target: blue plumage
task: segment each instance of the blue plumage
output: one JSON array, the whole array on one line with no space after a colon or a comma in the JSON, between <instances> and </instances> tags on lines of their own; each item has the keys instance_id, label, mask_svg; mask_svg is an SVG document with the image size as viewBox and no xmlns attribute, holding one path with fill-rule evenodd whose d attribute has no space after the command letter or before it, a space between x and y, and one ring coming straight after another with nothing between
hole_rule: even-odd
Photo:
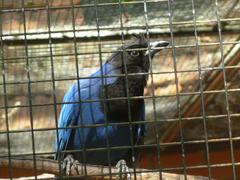
<instances>
[{"instance_id":1,"label":"blue plumage","mask_svg":"<svg viewBox=\"0 0 240 180\"><path fill-rule=\"evenodd\" d=\"M104 102L99 100L106 98L122 98L127 97L127 94L131 97L143 95L144 86L146 85L147 75L142 74L130 76L126 79L125 77L116 77L118 75L127 74L148 72L149 66L149 58L153 56L156 51L130 51L122 52L120 51L113 54L100 69L88 77L75 82L65 95L59 119L58 129L58 140L56 140L55 147L56 154L54 159L63 159L67 154L61 151L68 150L81 150L85 148L86 152L84 161L82 152L78 152L72 153L75 159L90 164L98 164L107 165L110 159L111 164L115 163L121 159L127 158L131 151L131 140L135 144L143 137L146 131L146 126L143 124L133 124L131 130L128 124L120 125L116 123L123 122L129 122L129 116L133 122L145 120L145 111L144 100L140 98L134 100L130 100L130 113L127 100L113 100ZM148 45L147 41L142 36L134 42L122 48L128 49L139 48L146 48ZM107 150L88 151L88 149L95 148L102 148L107 147L107 136L110 147L124 147L120 149L111 149L109 160L107 154ZM115 123L115 124L104 126L107 118L107 123ZM106 76L115 76L115 77L106 77L98 78L103 75ZM128 93L126 90L128 83ZM160 47L159 45L155 44L156 47ZM80 89L77 88L79 84ZM82 125L85 127L80 127Z\"/></svg>"},{"instance_id":2,"label":"blue plumage","mask_svg":"<svg viewBox=\"0 0 240 180\"><path fill-rule=\"evenodd\" d=\"M99 100L99 96L101 89L102 81L100 77L101 75L101 70L98 70L97 72L91 75L89 79L85 79L79 80L80 90L80 97L78 91L78 82L75 82L65 95L63 101L63 103L61 111L59 119L58 133L59 143L55 143L55 148L56 152L68 149L76 150L84 148L92 148L107 147L106 140L108 130L109 143L110 147L119 146L131 146L130 137L130 132L129 125L114 125L106 127L102 126L94 128L78 128L74 129L70 128L66 129L61 129L67 127L78 126L82 124L86 126L98 124L102 125L106 123L103 111L101 109L101 102L86 102L79 104L79 97L82 101L91 100ZM86 153L86 162L93 164L107 164L108 160L107 157L106 150L104 151L94 151ZM117 151L111 151L111 161L115 162L126 155L129 150L127 149ZM106 64L102 66L104 75L114 75L115 72L113 68L110 64ZM143 131L144 125L142 126L136 125L134 134L138 136L134 137L136 138L140 137L141 131ZM104 84L115 84L117 77L112 77L110 78L104 78ZM139 120L144 121L144 113L139 115ZM77 159L81 159L81 153L76 153L75 158ZM115 121L110 119L106 119L109 123L113 123L117 121ZM144 110L144 105L142 107Z\"/></svg>"}]
</instances>

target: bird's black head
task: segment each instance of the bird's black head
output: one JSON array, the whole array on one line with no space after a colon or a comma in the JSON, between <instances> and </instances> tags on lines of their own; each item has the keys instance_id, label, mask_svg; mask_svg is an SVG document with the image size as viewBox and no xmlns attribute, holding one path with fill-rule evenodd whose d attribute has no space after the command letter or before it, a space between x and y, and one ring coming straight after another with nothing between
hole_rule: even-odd
<instances>
[{"instance_id":1,"label":"bird's black head","mask_svg":"<svg viewBox=\"0 0 240 180\"><path fill-rule=\"evenodd\" d=\"M168 46L169 43L165 41L156 41L150 42L146 39L144 35L134 35L134 39L132 41L118 49L118 51L111 56L107 61L107 63L113 64L116 69L119 69L119 73L124 74L126 73L126 69L128 74L145 73L147 73L149 69L150 64L150 60L152 60L155 54L165 47ZM142 79L144 77L142 76L137 76ZM145 74L144 78L147 79L147 77Z\"/></svg>"},{"instance_id":2,"label":"bird's black head","mask_svg":"<svg viewBox=\"0 0 240 180\"><path fill-rule=\"evenodd\" d=\"M108 59L104 67L109 67L106 75L122 75L114 81L114 83L105 85L101 94L101 98L108 97L106 98L123 97L130 97L143 96L144 88L147 83L148 73L150 65L150 61L156 53L160 51L160 49L167 46L168 42L164 41L160 41L150 42L142 35L137 35L132 41L121 47ZM129 116L129 110L128 108L130 103L130 108L131 112L130 115L132 121L138 120L140 116L143 104L144 99L136 98L129 101L125 99L122 99L107 101L107 115L109 120L114 119L114 121L127 121Z\"/></svg>"},{"instance_id":3,"label":"bird's black head","mask_svg":"<svg viewBox=\"0 0 240 180\"><path fill-rule=\"evenodd\" d=\"M153 41L149 42L145 37L144 35L134 35L134 39L125 45L124 45L115 52L107 61L107 63L111 63L113 65L117 68L123 68L124 70L124 66L126 66L129 73L148 72L149 69L150 59L153 60L152 59L157 52L169 45L170 44L166 41ZM135 71L131 70L135 69Z\"/></svg>"}]
</instances>

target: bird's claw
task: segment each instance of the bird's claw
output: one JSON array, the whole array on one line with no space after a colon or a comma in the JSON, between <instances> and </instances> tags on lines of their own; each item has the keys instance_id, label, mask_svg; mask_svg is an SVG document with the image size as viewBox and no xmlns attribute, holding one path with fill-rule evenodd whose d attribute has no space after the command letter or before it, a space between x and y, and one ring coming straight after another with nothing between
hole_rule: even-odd
<instances>
[{"instance_id":1,"label":"bird's claw","mask_svg":"<svg viewBox=\"0 0 240 180\"><path fill-rule=\"evenodd\" d=\"M126 165L126 161L124 160L119 160L116 165L117 170L118 168L119 176L118 174L117 179L122 180L131 180L131 176L129 172L128 166Z\"/></svg>"},{"instance_id":2,"label":"bird's claw","mask_svg":"<svg viewBox=\"0 0 240 180\"><path fill-rule=\"evenodd\" d=\"M74 169L78 170L77 169L77 164L79 164L79 162L73 158L73 155L70 155L70 154L66 156L63 161L63 167L62 165L63 170L66 175L70 175L71 173L71 168L74 167Z\"/></svg>"}]
</instances>

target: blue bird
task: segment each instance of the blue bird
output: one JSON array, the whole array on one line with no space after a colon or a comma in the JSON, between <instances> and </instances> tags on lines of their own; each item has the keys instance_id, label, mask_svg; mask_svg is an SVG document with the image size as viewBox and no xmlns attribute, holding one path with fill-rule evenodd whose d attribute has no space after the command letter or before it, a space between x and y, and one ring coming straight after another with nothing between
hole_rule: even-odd
<instances>
[{"instance_id":1,"label":"blue bird","mask_svg":"<svg viewBox=\"0 0 240 180\"><path fill-rule=\"evenodd\" d=\"M66 160L67 163L77 161L88 164L104 165L115 164L122 159L132 159L132 146L141 142L146 132L146 125L143 123L134 123L138 121L144 122L145 118L145 110L144 99L142 98L147 81L150 61L157 52L164 47L168 46L168 42L164 41L148 42L143 35L135 36L134 41L122 46L107 59L106 63L101 66L101 68L87 78L76 81L67 92L64 97L58 124L58 132L55 144L55 159ZM134 122L130 127L129 122ZM110 146L112 149L105 148Z\"/></svg>"}]
</instances>

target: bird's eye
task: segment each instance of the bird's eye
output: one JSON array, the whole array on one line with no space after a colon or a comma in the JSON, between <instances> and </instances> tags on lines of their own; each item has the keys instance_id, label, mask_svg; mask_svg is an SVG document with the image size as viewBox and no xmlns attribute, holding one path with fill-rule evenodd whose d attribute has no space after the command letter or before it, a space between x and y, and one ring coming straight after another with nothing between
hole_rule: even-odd
<instances>
[{"instance_id":1,"label":"bird's eye","mask_svg":"<svg viewBox=\"0 0 240 180\"><path fill-rule=\"evenodd\" d=\"M139 51L136 51L134 50L130 52L130 55L135 57L138 56L139 56Z\"/></svg>"}]
</instances>

